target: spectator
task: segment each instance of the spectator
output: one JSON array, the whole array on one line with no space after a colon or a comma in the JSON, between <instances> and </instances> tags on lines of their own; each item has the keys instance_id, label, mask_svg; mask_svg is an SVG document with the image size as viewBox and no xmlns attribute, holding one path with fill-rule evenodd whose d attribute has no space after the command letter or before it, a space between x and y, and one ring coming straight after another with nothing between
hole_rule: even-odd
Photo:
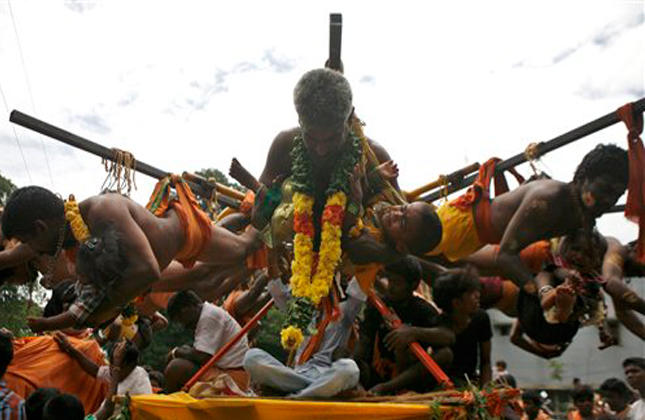
<instances>
[{"instance_id":1,"label":"spectator","mask_svg":"<svg viewBox=\"0 0 645 420\"><path fill-rule=\"evenodd\" d=\"M542 409L543 402L540 394L536 391L530 390L522 393L522 401L524 405L524 409L525 413L521 420L549 420L553 419Z\"/></svg>"},{"instance_id":2,"label":"spectator","mask_svg":"<svg viewBox=\"0 0 645 420\"><path fill-rule=\"evenodd\" d=\"M573 390L572 397L576 410L572 411L568 415L568 420L597 420L597 417L594 413L594 392L592 388L586 385L581 385L581 386Z\"/></svg>"},{"instance_id":3,"label":"spectator","mask_svg":"<svg viewBox=\"0 0 645 420\"><path fill-rule=\"evenodd\" d=\"M445 369L451 364L452 354L448 347L455 341L455 334L448 329L439 326L439 314L433 306L424 300L414 295L420 281L422 273L420 264L413 257L407 257L396 263L386 266L385 275L388 280L384 303L391 308L404 325L391 331L387 326L387 321L375 307L371 305L366 308L360 330L359 342L355 351L355 359L360 366L362 386L377 394L395 393L405 390L413 390L419 392L427 392L437 385L433 378L429 376L427 370L409 349L409 343L417 342L425 348L433 348L435 361Z\"/></svg>"},{"instance_id":4,"label":"spectator","mask_svg":"<svg viewBox=\"0 0 645 420\"><path fill-rule=\"evenodd\" d=\"M624 371L627 381L631 387L639 393L639 398L631 405L630 414L634 420L638 420L645 419L645 358L639 357L632 357L624 360L623 365Z\"/></svg>"},{"instance_id":5,"label":"spectator","mask_svg":"<svg viewBox=\"0 0 645 420\"><path fill-rule=\"evenodd\" d=\"M42 420L44 407L48 401L57 396L61 395L60 390L53 388L39 388L28 396L25 402L25 413L28 420Z\"/></svg>"},{"instance_id":6,"label":"spectator","mask_svg":"<svg viewBox=\"0 0 645 420\"><path fill-rule=\"evenodd\" d=\"M152 394L152 388L148 374L142 367L138 366L139 351L135 344L130 341L125 341L123 348L123 358L119 373L117 395L124 395L128 393L131 395L141 395ZM87 374L109 385L112 381L111 374L111 370L109 366L98 366L81 352L71 345L64 334L56 333L54 338L63 351L72 357ZM117 347L116 345L110 355L110 362L114 363L115 351Z\"/></svg>"},{"instance_id":7,"label":"spectator","mask_svg":"<svg viewBox=\"0 0 645 420\"><path fill-rule=\"evenodd\" d=\"M482 386L492 380L492 373L490 356L491 348L492 329L489 316L479 305L480 291L480 284L479 277L476 272L470 269L454 269L446 272L436 279L433 292L435 303L443 310L441 324L452 330L456 335L455 343L451 347L453 354L453 361L448 373L457 385L476 380Z\"/></svg>"},{"instance_id":8,"label":"spectator","mask_svg":"<svg viewBox=\"0 0 645 420\"><path fill-rule=\"evenodd\" d=\"M194 332L194 342L192 346L185 345L172 350L168 356L169 362L164 372L166 392L178 392L186 382L221 348L225 345L241 330L240 326L230 314L220 307L204 301L194 292L189 289L178 293L171 298L168 304L168 315L171 321L179 323L186 329ZM207 381L216 378L222 374L228 374L242 391L246 391L249 386L249 377L243 366L244 357L249 348L246 334L202 377L202 381Z\"/></svg>"},{"instance_id":9,"label":"spectator","mask_svg":"<svg viewBox=\"0 0 645 420\"><path fill-rule=\"evenodd\" d=\"M83 406L79 399L73 394L61 394L49 400L45 405L43 411L43 420L84 420L85 414Z\"/></svg>"},{"instance_id":10,"label":"spectator","mask_svg":"<svg viewBox=\"0 0 645 420\"><path fill-rule=\"evenodd\" d=\"M507 370L507 364L504 360L500 360L496 362L494 371L492 372L493 378L493 380L497 380L500 376L510 375L508 371Z\"/></svg>"},{"instance_id":11,"label":"spectator","mask_svg":"<svg viewBox=\"0 0 645 420\"><path fill-rule=\"evenodd\" d=\"M13 357L13 352L12 335L8 330L0 329L0 419L5 420L22 420L26 419L23 399L14 392L6 387L6 383L2 379Z\"/></svg>"},{"instance_id":12,"label":"spectator","mask_svg":"<svg viewBox=\"0 0 645 420\"><path fill-rule=\"evenodd\" d=\"M630 403L633 399L633 395L632 392L623 381L615 378L610 378L602 383L598 391L602 397L602 398L619 420L630 419Z\"/></svg>"}]
</instances>

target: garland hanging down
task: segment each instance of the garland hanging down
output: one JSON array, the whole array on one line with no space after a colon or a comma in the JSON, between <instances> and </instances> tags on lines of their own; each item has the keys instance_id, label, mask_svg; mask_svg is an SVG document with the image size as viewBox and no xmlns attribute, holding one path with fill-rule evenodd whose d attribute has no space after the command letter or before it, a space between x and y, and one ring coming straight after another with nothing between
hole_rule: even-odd
<instances>
[{"instance_id":1,"label":"garland hanging down","mask_svg":"<svg viewBox=\"0 0 645 420\"><path fill-rule=\"evenodd\" d=\"M307 328L320 301L329 294L331 283L342 253L341 246L342 226L350 187L349 183L356 165L362 157L362 148L360 139L351 131L350 140L344 147L325 194L327 198L321 219L321 238L318 255L314 251L315 226L313 220L314 195L312 163L301 134L295 137L292 152L292 179L294 191L293 199L294 209L294 258L292 265L291 290L294 298L289 306L287 317L281 333L281 341L284 348L293 350L301 344L304 338L303 331Z\"/></svg>"}]
</instances>

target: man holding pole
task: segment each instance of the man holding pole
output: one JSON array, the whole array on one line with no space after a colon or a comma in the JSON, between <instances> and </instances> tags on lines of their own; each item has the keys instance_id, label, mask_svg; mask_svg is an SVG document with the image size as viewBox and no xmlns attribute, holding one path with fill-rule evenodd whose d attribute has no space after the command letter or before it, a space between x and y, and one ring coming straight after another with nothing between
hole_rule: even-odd
<instances>
[{"instance_id":1,"label":"man holding pole","mask_svg":"<svg viewBox=\"0 0 645 420\"><path fill-rule=\"evenodd\" d=\"M168 306L168 315L171 321L179 323L186 329L195 333L193 346L183 346L173 349L169 355L169 361L164 373L167 393L175 392L180 390L184 385L197 371L204 364L237 334L241 330L240 326L230 314L223 309L210 303L202 301L194 292L189 290L177 293L170 300ZM234 344L224 356L220 358L200 380L205 381L215 378L221 374L228 374L242 391L247 391L249 384L249 377L242 366L243 359L249 349L247 337L243 336L238 342Z\"/></svg>"}]
</instances>

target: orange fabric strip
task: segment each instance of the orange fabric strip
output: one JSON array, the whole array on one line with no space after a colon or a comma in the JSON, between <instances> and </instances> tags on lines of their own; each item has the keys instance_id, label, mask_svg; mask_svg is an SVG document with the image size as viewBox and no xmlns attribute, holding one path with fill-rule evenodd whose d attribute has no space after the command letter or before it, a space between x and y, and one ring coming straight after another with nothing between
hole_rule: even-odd
<instances>
[{"instance_id":1,"label":"orange fabric strip","mask_svg":"<svg viewBox=\"0 0 645 420\"><path fill-rule=\"evenodd\" d=\"M628 130L629 177L627 201L625 211L625 217L639 224L639 233L636 250L637 256L637 260L641 263L645 263L645 149L640 136L643 130L643 117L642 113L634 113L632 103L628 103L617 110L618 117L625 123Z\"/></svg>"}]
</instances>

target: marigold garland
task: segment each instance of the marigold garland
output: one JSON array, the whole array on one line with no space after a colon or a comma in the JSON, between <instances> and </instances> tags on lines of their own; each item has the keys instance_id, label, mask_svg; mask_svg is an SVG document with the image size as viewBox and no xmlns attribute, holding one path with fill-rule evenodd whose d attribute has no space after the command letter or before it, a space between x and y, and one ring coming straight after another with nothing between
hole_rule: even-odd
<instances>
[{"instance_id":1,"label":"marigold garland","mask_svg":"<svg viewBox=\"0 0 645 420\"><path fill-rule=\"evenodd\" d=\"M65 218L69 223L73 234L75 238L79 243L83 243L90 238L90 232L81 215L79 207L74 195L70 195L68 200L64 204Z\"/></svg>"},{"instance_id":2,"label":"marigold garland","mask_svg":"<svg viewBox=\"0 0 645 420\"><path fill-rule=\"evenodd\" d=\"M334 274L342 254L341 245L342 228L349 189L349 184L354 168L361 158L362 154L360 139L351 133L351 140L341 154L340 161L333 173L329 186L326 191L327 198L321 219L321 237L317 265L315 265L314 247L315 229L313 221L313 208L314 204L311 165L311 161L301 136L295 137L292 155L292 177L294 188L293 202L294 206L294 258L292 265L291 289L294 297L300 300L298 304L290 306L287 320L281 334L283 348L296 349L302 342L302 329L307 326L313 315L312 307L317 306L324 297L328 295Z\"/></svg>"}]
</instances>

